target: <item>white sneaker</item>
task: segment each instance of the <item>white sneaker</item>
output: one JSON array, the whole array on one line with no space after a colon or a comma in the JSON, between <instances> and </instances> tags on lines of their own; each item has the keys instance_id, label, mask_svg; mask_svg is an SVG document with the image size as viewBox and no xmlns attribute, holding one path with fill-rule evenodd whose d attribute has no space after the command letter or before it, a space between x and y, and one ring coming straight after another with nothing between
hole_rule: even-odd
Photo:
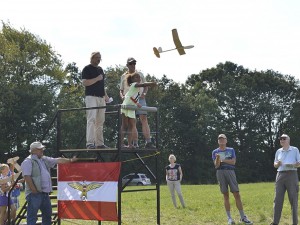
<instances>
[{"instance_id":1,"label":"white sneaker","mask_svg":"<svg viewBox=\"0 0 300 225\"><path fill-rule=\"evenodd\" d=\"M252 225L253 223L249 220L248 219L245 215L244 217L240 219L240 223L242 223Z\"/></svg>"},{"instance_id":2,"label":"white sneaker","mask_svg":"<svg viewBox=\"0 0 300 225\"><path fill-rule=\"evenodd\" d=\"M233 218L229 218L228 221L228 225L234 225L236 223L231 219Z\"/></svg>"}]
</instances>

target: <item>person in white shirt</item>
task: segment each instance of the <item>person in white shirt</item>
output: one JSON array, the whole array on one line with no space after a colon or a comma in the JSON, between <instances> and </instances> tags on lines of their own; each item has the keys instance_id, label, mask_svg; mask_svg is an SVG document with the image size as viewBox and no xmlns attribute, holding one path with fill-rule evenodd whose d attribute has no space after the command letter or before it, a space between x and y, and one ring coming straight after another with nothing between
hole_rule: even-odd
<instances>
[{"instance_id":1,"label":"person in white shirt","mask_svg":"<svg viewBox=\"0 0 300 225\"><path fill-rule=\"evenodd\" d=\"M277 168L277 173L275 185L275 191L274 206L273 211L274 209L273 221L271 225L279 225L284 200L285 192L288 192L289 201L291 206L292 214L293 225L298 224L298 203L299 181L298 176L297 169L300 165L300 156L298 147L290 146L290 137L286 134L282 134L280 138L280 143L282 147L276 151L274 162L274 167Z\"/></svg>"}]
</instances>

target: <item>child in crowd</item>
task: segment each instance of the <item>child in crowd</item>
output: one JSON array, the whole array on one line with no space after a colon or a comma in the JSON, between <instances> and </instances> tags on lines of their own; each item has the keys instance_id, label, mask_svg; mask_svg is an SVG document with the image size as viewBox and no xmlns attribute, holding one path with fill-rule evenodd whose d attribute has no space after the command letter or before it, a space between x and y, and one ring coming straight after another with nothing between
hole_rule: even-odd
<instances>
[{"instance_id":1,"label":"child in crowd","mask_svg":"<svg viewBox=\"0 0 300 225\"><path fill-rule=\"evenodd\" d=\"M21 191L21 190L23 187L24 180L23 178L18 181L18 182L14 187L14 188L11 193L11 198L16 208L17 209L18 209L20 205L19 204L19 198ZM18 172L22 170L21 169L20 165L16 162L19 158L20 157L13 157L15 158L8 159L7 162L9 166L10 170L10 174L14 174L16 169ZM16 176L15 178L17 178Z\"/></svg>"},{"instance_id":2,"label":"child in crowd","mask_svg":"<svg viewBox=\"0 0 300 225\"><path fill-rule=\"evenodd\" d=\"M19 197L21 193L21 190L23 186L24 185L20 182L18 182L15 186L11 193L11 198L16 208L17 211L20 206L19 201Z\"/></svg>"},{"instance_id":3,"label":"child in crowd","mask_svg":"<svg viewBox=\"0 0 300 225\"><path fill-rule=\"evenodd\" d=\"M152 87L156 86L156 82L149 82L141 83L141 79L139 74L135 72L136 73L128 74L126 78L129 89L125 96L124 100L122 105L132 105L141 108L141 106L138 102L139 97L140 95L139 91L139 87ZM123 142L125 132L128 131L128 146L125 146L129 148L134 148L133 143L132 145L133 140L132 135L135 130L136 124L136 119L135 110L133 109L121 109L122 117L122 127L121 138L122 142ZM125 147L123 143L122 144L122 147Z\"/></svg>"},{"instance_id":4,"label":"child in crowd","mask_svg":"<svg viewBox=\"0 0 300 225\"><path fill-rule=\"evenodd\" d=\"M14 220L16 216L16 208L13 202L11 198L9 203L8 202L8 193L11 188L12 188L11 185L13 184L13 180L11 180L10 171L9 166L6 164L0 164L0 225L4 225L6 222L8 216L7 213L7 208L8 204L10 204L10 208L11 212L10 217L11 220Z\"/></svg>"}]
</instances>

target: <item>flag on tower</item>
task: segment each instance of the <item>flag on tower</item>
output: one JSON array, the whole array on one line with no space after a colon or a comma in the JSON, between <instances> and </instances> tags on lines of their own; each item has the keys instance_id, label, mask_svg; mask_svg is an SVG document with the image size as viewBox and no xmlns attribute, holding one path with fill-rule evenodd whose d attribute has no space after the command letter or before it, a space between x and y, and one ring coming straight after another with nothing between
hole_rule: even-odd
<instances>
[{"instance_id":1,"label":"flag on tower","mask_svg":"<svg viewBox=\"0 0 300 225\"><path fill-rule=\"evenodd\" d=\"M58 219L79 219L86 220L109 221L118 221L117 210L116 206L118 187L118 182L120 173L121 163L119 162L103 162L99 163L80 163L58 164Z\"/></svg>"}]
</instances>

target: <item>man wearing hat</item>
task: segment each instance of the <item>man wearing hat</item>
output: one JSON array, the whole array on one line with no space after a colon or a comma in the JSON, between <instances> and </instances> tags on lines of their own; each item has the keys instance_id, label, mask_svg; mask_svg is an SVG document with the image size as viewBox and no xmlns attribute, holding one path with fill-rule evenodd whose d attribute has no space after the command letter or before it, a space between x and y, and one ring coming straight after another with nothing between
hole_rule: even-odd
<instances>
[{"instance_id":1,"label":"man wearing hat","mask_svg":"<svg viewBox=\"0 0 300 225\"><path fill-rule=\"evenodd\" d=\"M250 221L249 221L243 210L243 206L240 195L237 181L235 171L234 172L236 160L235 150L230 147L226 147L227 143L227 138L225 134L220 134L218 137L218 143L219 147L212 152L212 157L216 170L216 174L219 184L221 193L222 192L224 200L224 205L226 212L228 220L228 225L235 224L235 223L231 216L230 210L230 206L228 186L229 186L232 193L235 199L236 205L239 211L240 217L240 222L246 224L254 224Z\"/></svg>"},{"instance_id":2,"label":"man wearing hat","mask_svg":"<svg viewBox=\"0 0 300 225\"><path fill-rule=\"evenodd\" d=\"M106 106L106 102L108 102L109 98L105 90L105 75L102 68L98 66L101 60L101 56L100 52L92 52L90 60L90 64L84 67L82 74L82 82L85 87L85 99L86 107L101 107ZM105 120L105 108L99 108L101 109L86 110L87 119L86 138L86 146L88 149L103 148L108 148L104 143L103 132L103 127Z\"/></svg>"},{"instance_id":3,"label":"man wearing hat","mask_svg":"<svg viewBox=\"0 0 300 225\"><path fill-rule=\"evenodd\" d=\"M37 220L37 214L40 209L42 213L42 223L46 225L50 225L51 223L52 209L49 194L52 190L52 185L51 180L50 169L54 167L57 163L69 163L77 161L76 157L71 159L65 158L55 158L44 156L44 152L45 146L40 142L33 142L30 146L30 155L22 162L21 166L24 179L26 183L25 188L25 192L27 203L27 225L35 225Z\"/></svg>"},{"instance_id":4,"label":"man wearing hat","mask_svg":"<svg viewBox=\"0 0 300 225\"><path fill-rule=\"evenodd\" d=\"M292 214L293 225L298 224L298 203L299 181L298 176L297 169L300 165L300 156L298 148L290 145L290 137L286 134L282 134L280 138L280 145L283 147L279 149L275 152L274 167L277 168L277 172L275 186L275 193L274 204L273 211L274 209L273 221L271 225L279 225L284 200L285 192L288 192L289 201L291 206Z\"/></svg>"},{"instance_id":5,"label":"man wearing hat","mask_svg":"<svg viewBox=\"0 0 300 225\"><path fill-rule=\"evenodd\" d=\"M140 71L136 71L136 62L135 58L131 57L130 56L127 60L126 65L128 69L126 73L121 76L120 87L120 96L122 100L125 98L125 94L129 91L129 87L126 81L126 78L128 74L137 73L139 74L141 79L141 83L145 83L146 81L144 75ZM140 119L142 125L142 129L144 137L146 142L145 147L148 148L155 148L155 147L151 141L150 130L147 117L147 111L143 111L137 110L136 114ZM146 97L148 89L148 87L141 87L139 93L138 99L138 103L142 106L147 106L146 101ZM136 128L135 127L135 132L133 135L133 145L138 148L138 133Z\"/></svg>"}]
</instances>

